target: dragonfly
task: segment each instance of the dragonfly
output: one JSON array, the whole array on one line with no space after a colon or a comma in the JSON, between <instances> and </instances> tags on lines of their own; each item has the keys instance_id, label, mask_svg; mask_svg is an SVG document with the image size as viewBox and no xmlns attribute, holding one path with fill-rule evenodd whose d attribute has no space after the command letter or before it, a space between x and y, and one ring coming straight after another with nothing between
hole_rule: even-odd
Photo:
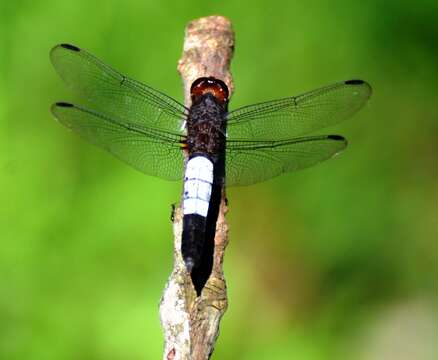
<instances>
[{"instance_id":1,"label":"dragonfly","mask_svg":"<svg viewBox=\"0 0 438 360\"><path fill-rule=\"evenodd\" d=\"M306 168L331 158L346 148L347 142L344 137L337 135L307 135L320 129L337 124L351 116L364 106L371 94L371 86L363 80L347 80L299 95L255 104L228 111L229 91L223 80L205 76L194 81L191 87L192 106L187 107L163 93L138 81L121 74L86 51L70 44L59 44L50 51L50 59L58 74L80 99L79 103L58 102L52 105L51 111L58 121L91 143L104 149L141 172L167 180L183 180L183 229L181 250L187 271L191 273L201 267L207 228L209 222L216 223L221 190L225 186L239 186L255 184L288 172Z\"/></svg>"}]
</instances>

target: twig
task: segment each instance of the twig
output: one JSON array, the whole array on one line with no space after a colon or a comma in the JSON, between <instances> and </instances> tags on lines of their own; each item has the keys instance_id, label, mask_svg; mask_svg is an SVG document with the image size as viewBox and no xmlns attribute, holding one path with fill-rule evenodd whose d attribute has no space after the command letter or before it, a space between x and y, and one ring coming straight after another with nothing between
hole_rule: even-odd
<instances>
[{"instance_id":1,"label":"twig","mask_svg":"<svg viewBox=\"0 0 438 360\"><path fill-rule=\"evenodd\" d=\"M163 360L204 360L209 359L219 333L219 326L221 318L225 312L228 305L225 280L222 267L225 248L228 242L228 226L225 219L226 208L225 193L223 189L221 202L214 241L214 254L212 271L199 297L194 289L190 275L186 271L181 254L181 240L183 215L180 207L176 209L174 221L174 267L164 290L160 305L160 312L161 322L164 332L165 342ZM185 104L188 108L191 104L190 95L190 87L193 81L200 77L207 76L213 76L222 80L226 83L231 94L233 90L233 84L229 67L234 47L234 34L229 20L220 16L211 16L192 21L187 25L185 37L183 55L178 64L178 68L184 84Z\"/></svg>"}]
</instances>

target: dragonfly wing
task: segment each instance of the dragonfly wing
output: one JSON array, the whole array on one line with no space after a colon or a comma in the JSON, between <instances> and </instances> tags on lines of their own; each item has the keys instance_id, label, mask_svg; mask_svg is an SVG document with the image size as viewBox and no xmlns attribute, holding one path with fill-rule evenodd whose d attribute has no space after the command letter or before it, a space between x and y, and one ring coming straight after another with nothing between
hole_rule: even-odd
<instances>
[{"instance_id":1,"label":"dragonfly wing","mask_svg":"<svg viewBox=\"0 0 438 360\"><path fill-rule=\"evenodd\" d=\"M369 84L361 80L349 80L312 91L299 96L287 98L251 105L232 111L228 114L227 133L230 139L246 138L254 140L262 140L266 139L275 140L287 139L302 135L339 123L352 115L364 106L371 94L371 88Z\"/></svg>"},{"instance_id":2,"label":"dragonfly wing","mask_svg":"<svg viewBox=\"0 0 438 360\"><path fill-rule=\"evenodd\" d=\"M102 62L86 51L69 44L62 44L54 47L50 53L51 62L61 77L84 102L87 106L107 116L116 118L128 123L142 124L149 127L161 128L168 131L181 132L181 125L187 114L187 110L183 105L164 94L128 77L121 74Z\"/></svg>"},{"instance_id":3,"label":"dragonfly wing","mask_svg":"<svg viewBox=\"0 0 438 360\"><path fill-rule=\"evenodd\" d=\"M61 123L90 142L106 150L143 173L169 180L179 180L183 178L184 156L180 146L184 136L166 131L137 124L129 123L119 119L115 119L83 107L67 103L57 103L52 106L52 113Z\"/></svg>"},{"instance_id":4,"label":"dragonfly wing","mask_svg":"<svg viewBox=\"0 0 438 360\"><path fill-rule=\"evenodd\" d=\"M343 137L335 135L330 135L326 136L316 136L297 138L291 140L275 141L261 141L231 140L227 141L226 156L226 182L227 186L233 186L250 185L270 179L279 175L285 172L293 171L309 167L332 157L340 152L347 146L347 142Z\"/></svg>"}]
</instances>

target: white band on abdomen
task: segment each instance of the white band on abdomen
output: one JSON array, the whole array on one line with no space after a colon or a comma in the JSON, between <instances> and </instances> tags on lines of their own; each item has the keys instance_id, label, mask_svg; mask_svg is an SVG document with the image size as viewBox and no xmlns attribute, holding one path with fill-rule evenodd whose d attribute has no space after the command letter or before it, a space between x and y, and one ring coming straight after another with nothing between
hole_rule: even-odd
<instances>
[{"instance_id":1,"label":"white band on abdomen","mask_svg":"<svg viewBox=\"0 0 438 360\"><path fill-rule=\"evenodd\" d=\"M183 215L192 214L197 214L206 217L208 212L209 203L211 195L211 191L213 180L213 163L205 157L198 156L189 160L186 167L184 179L183 211Z\"/></svg>"}]
</instances>

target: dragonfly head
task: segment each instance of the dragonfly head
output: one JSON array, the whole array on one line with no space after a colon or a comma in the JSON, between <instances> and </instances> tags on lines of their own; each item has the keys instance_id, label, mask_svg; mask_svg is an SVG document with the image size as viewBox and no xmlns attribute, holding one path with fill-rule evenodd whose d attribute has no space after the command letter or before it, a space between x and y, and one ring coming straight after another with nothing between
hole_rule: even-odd
<instances>
[{"instance_id":1,"label":"dragonfly head","mask_svg":"<svg viewBox=\"0 0 438 360\"><path fill-rule=\"evenodd\" d=\"M222 80L217 79L213 77L201 77L194 81L191 87L191 93L192 103L195 103L197 99L204 95L209 93L213 95L219 103L224 106L227 104L229 95L228 87L226 85Z\"/></svg>"}]
</instances>

